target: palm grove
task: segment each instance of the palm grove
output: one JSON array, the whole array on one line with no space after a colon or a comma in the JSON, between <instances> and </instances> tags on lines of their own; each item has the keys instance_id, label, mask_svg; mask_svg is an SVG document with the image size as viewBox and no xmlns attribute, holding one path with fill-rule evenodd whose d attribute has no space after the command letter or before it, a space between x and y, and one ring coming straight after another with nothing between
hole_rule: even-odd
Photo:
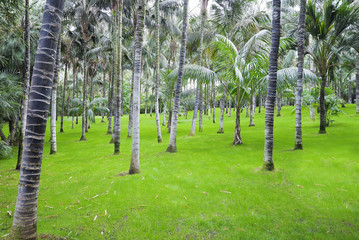
<instances>
[{"instance_id":1,"label":"palm grove","mask_svg":"<svg viewBox=\"0 0 359 240\"><path fill-rule=\"evenodd\" d=\"M194 111L189 137L206 131L203 121L204 117L211 118L213 123L218 125L218 134L234 130L223 128L224 114L231 116L233 107L235 126L232 145L236 146L245 143L241 136L240 112L246 111L251 127L255 127L255 112L265 108L265 142L263 170L274 170L273 153L273 128L275 116L280 117L282 105L295 105L295 128L293 132L294 149L299 150L306 146L302 141L302 111L309 111L313 120L319 115L319 134L325 134L331 122L331 116L339 113L346 103L356 102L359 114L359 89L357 25L359 18L356 2L336 1L305 1L281 2L277 0L261 10L254 1L214 0L199 0L199 12L190 11L189 1L161 0L144 1L110 0L55 1L35 2L13 0L0 4L0 31L1 37L0 58L0 158L7 158L11 152L11 146L19 145L18 160L13 167L20 170L19 187L12 231L13 239L36 239L37 202L43 150L56 155L57 147L56 134L65 134L70 130L63 127L64 119L71 118L73 128L82 128L81 141L88 140L85 133L96 127L95 121L108 122L108 140L114 147L113 154L121 154L121 130L127 132L127 137L132 139L132 154L129 160L129 174L140 173L140 114L154 116L153 126L156 130L158 143L168 152L182 151L176 145L178 120L180 116L187 117L188 111ZM45 131L49 114L51 134L51 149L44 149ZM167 149L162 141L162 134L169 134L170 138ZM121 126L121 116L130 118L127 126ZM8 137L2 130L8 126L10 131ZM161 132L161 125L167 126L168 132ZM220 116L215 116L215 110L220 107ZM60 124L60 133L56 132L56 124Z\"/></svg>"}]
</instances>

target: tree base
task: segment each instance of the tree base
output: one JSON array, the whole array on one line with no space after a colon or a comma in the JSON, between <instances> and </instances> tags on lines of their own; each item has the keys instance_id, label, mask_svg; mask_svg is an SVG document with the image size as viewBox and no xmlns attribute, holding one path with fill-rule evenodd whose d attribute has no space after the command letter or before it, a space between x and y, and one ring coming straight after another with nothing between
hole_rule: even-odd
<instances>
[{"instance_id":1,"label":"tree base","mask_svg":"<svg viewBox=\"0 0 359 240\"><path fill-rule=\"evenodd\" d=\"M86 141L87 140L85 136L82 136L80 140L81 141Z\"/></svg>"},{"instance_id":2,"label":"tree base","mask_svg":"<svg viewBox=\"0 0 359 240\"><path fill-rule=\"evenodd\" d=\"M234 147L238 145L242 145L243 143L241 139L239 140L237 140L233 141L232 146Z\"/></svg>"},{"instance_id":3,"label":"tree base","mask_svg":"<svg viewBox=\"0 0 359 240\"><path fill-rule=\"evenodd\" d=\"M131 175L140 173L140 169L134 169L130 168L129 170L129 174Z\"/></svg>"},{"instance_id":4,"label":"tree base","mask_svg":"<svg viewBox=\"0 0 359 240\"><path fill-rule=\"evenodd\" d=\"M217 134L223 134L224 132L224 130L223 129L219 129L217 132Z\"/></svg>"},{"instance_id":5,"label":"tree base","mask_svg":"<svg viewBox=\"0 0 359 240\"><path fill-rule=\"evenodd\" d=\"M320 129L318 134L326 134L326 130L324 129Z\"/></svg>"},{"instance_id":6,"label":"tree base","mask_svg":"<svg viewBox=\"0 0 359 240\"><path fill-rule=\"evenodd\" d=\"M191 132L187 135L190 136L195 136L195 133L193 132Z\"/></svg>"},{"instance_id":7,"label":"tree base","mask_svg":"<svg viewBox=\"0 0 359 240\"><path fill-rule=\"evenodd\" d=\"M250 123L249 126L250 127L252 127L256 125L254 123Z\"/></svg>"},{"instance_id":8,"label":"tree base","mask_svg":"<svg viewBox=\"0 0 359 240\"><path fill-rule=\"evenodd\" d=\"M203 132L203 128L199 128L199 132Z\"/></svg>"},{"instance_id":9,"label":"tree base","mask_svg":"<svg viewBox=\"0 0 359 240\"><path fill-rule=\"evenodd\" d=\"M269 162L265 162L262 167L262 170L267 171L273 171L274 169L274 165L271 161L271 163Z\"/></svg>"},{"instance_id":10,"label":"tree base","mask_svg":"<svg viewBox=\"0 0 359 240\"><path fill-rule=\"evenodd\" d=\"M51 149L50 151L50 155L56 154L58 152Z\"/></svg>"},{"instance_id":11,"label":"tree base","mask_svg":"<svg viewBox=\"0 0 359 240\"><path fill-rule=\"evenodd\" d=\"M303 150L303 148L302 143L296 143L294 149L295 150Z\"/></svg>"},{"instance_id":12,"label":"tree base","mask_svg":"<svg viewBox=\"0 0 359 240\"><path fill-rule=\"evenodd\" d=\"M114 143L114 139L112 137L109 143L112 144Z\"/></svg>"},{"instance_id":13,"label":"tree base","mask_svg":"<svg viewBox=\"0 0 359 240\"><path fill-rule=\"evenodd\" d=\"M160 137L158 137L158 143L162 143L162 138Z\"/></svg>"},{"instance_id":14,"label":"tree base","mask_svg":"<svg viewBox=\"0 0 359 240\"><path fill-rule=\"evenodd\" d=\"M128 140L129 139L133 137L130 135L127 136Z\"/></svg>"},{"instance_id":15,"label":"tree base","mask_svg":"<svg viewBox=\"0 0 359 240\"><path fill-rule=\"evenodd\" d=\"M64 132L64 130L62 129L60 129L60 132Z\"/></svg>"},{"instance_id":16,"label":"tree base","mask_svg":"<svg viewBox=\"0 0 359 240\"><path fill-rule=\"evenodd\" d=\"M167 152L173 153L177 152L177 150L176 146L169 145L166 151Z\"/></svg>"}]
</instances>

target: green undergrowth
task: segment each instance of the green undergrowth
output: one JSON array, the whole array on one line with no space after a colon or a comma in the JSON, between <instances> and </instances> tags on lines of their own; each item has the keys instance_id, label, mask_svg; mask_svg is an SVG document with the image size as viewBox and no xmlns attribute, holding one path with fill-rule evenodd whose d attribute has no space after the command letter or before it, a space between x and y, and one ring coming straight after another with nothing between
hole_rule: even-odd
<instances>
[{"instance_id":1,"label":"green undergrowth","mask_svg":"<svg viewBox=\"0 0 359 240\"><path fill-rule=\"evenodd\" d=\"M241 119L243 146L232 147L235 117L234 110L231 117L225 116L224 134L217 134L220 112L217 108L217 123L213 124L211 119L204 117L204 132L189 137L192 113L186 119L180 117L178 126L177 153L167 153L169 134L166 127L162 127L163 143L157 144L155 117L141 115L141 173L133 176L127 175L130 164L132 140L127 138L128 115L122 118L121 155L113 155L113 145L109 143L112 136L106 135L107 123L101 123L99 118L86 135L88 141L79 141L81 134L81 124L71 130L71 118L65 118L64 133L58 133L58 154L50 156L49 127L47 128L38 205L38 231L42 239L54 239L58 237L62 239L359 239L359 116L355 114L355 105L348 105L342 110L346 113L337 117L325 135L319 135L319 114L313 123L309 117L309 110L304 108L303 127L303 151L293 151L295 118L292 107L283 107L281 117L275 117L274 145L275 172L265 172L261 170L264 145L264 112L255 115L255 127L250 127L244 111ZM19 173L15 169L17 149L14 149L14 158L0 161L0 237L10 233L15 205Z\"/></svg>"}]
</instances>

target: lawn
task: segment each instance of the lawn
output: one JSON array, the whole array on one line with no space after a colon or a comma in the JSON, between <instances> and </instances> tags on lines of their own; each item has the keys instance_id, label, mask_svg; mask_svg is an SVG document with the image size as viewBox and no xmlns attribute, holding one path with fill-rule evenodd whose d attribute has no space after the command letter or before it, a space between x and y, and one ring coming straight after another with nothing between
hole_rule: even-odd
<instances>
[{"instance_id":1,"label":"lawn","mask_svg":"<svg viewBox=\"0 0 359 240\"><path fill-rule=\"evenodd\" d=\"M49 131L48 127L42 169L38 207L38 231L41 238L58 239L359 239L359 116L355 114L355 105L348 105L343 109L346 113L334 118L334 122L325 135L318 135L319 125L319 114L315 122L310 121L308 108L304 110L303 125L303 151L293 151L295 116L292 107L283 107L282 117L275 117L274 144L274 158L276 170L272 172L261 171L264 145L264 112L255 115L255 127L248 127L249 120L243 111L241 122L244 145L232 147L235 115L225 117L224 134L217 134L220 112L217 108L217 123L213 124L211 119L204 117L204 131L190 138L191 112L186 120L182 116L178 123L177 154L166 153L169 137L166 127L162 127L163 143L157 144L155 117L141 115L141 173L133 176L126 175L130 165L131 149L131 139L126 138L128 115L122 118L121 155L113 155L113 145L109 144L111 137L106 135L107 125L98 119L86 135L87 141L79 141L81 134L80 124L71 129L71 119L66 117L64 133L58 133L58 154L50 156ZM16 149L14 149L14 158L0 161L0 237L10 233L12 220L8 212L14 213L19 173L13 169L16 163Z\"/></svg>"}]
</instances>

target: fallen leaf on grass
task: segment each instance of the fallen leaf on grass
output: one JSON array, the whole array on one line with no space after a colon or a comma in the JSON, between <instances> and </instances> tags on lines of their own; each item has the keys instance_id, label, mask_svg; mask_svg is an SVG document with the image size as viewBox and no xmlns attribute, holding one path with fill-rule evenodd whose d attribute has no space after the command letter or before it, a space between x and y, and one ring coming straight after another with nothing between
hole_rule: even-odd
<instances>
[{"instance_id":1,"label":"fallen leaf on grass","mask_svg":"<svg viewBox=\"0 0 359 240\"><path fill-rule=\"evenodd\" d=\"M245 231L245 229L234 229L237 231Z\"/></svg>"},{"instance_id":2,"label":"fallen leaf on grass","mask_svg":"<svg viewBox=\"0 0 359 240\"><path fill-rule=\"evenodd\" d=\"M97 215L95 216L93 221L96 221L97 217Z\"/></svg>"},{"instance_id":3,"label":"fallen leaf on grass","mask_svg":"<svg viewBox=\"0 0 359 240\"><path fill-rule=\"evenodd\" d=\"M298 187L303 188L303 186L299 185L297 185Z\"/></svg>"},{"instance_id":4,"label":"fallen leaf on grass","mask_svg":"<svg viewBox=\"0 0 359 240\"><path fill-rule=\"evenodd\" d=\"M72 175L71 177L68 179L72 179Z\"/></svg>"},{"instance_id":5,"label":"fallen leaf on grass","mask_svg":"<svg viewBox=\"0 0 359 240\"><path fill-rule=\"evenodd\" d=\"M107 210L105 210L105 217L107 214Z\"/></svg>"},{"instance_id":6,"label":"fallen leaf on grass","mask_svg":"<svg viewBox=\"0 0 359 240\"><path fill-rule=\"evenodd\" d=\"M52 209L54 208L54 207L46 205L45 207Z\"/></svg>"},{"instance_id":7,"label":"fallen leaf on grass","mask_svg":"<svg viewBox=\"0 0 359 240\"><path fill-rule=\"evenodd\" d=\"M191 173L187 173L188 175L192 175L192 171Z\"/></svg>"},{"instance_id":8,"label":"fallen leaf on grass","mask_svg":"<svg viewBox=\"0 0 359 240\"><path fill-rule=\"evenodd\" d=\"M91 198L95 198L99 196L100 195L95 195L95 196Z\"/></svg>"},{"instance_id":9,"label":"fallen leaf on grass","mask_svg":"<svg viewBox=\"0 0 359 240\"><path fill-rule=\"evenodd\" d=\"M156 195L155 199L159 198L158 197L158 195Z\"/></svg>"},{"instance_id":10,"label":"fallen leaf on grass","mask_svg":"<svg viewBox=\"0 0 359 240\"><path fill-rule=\"evenodd\" d=\"M85 186L84 189L88 188L88 186Z\"/></svg>"},{"instance_id":11,"label":"fallen leaf on grass","mask_svg":"<svg viewBox=\"0 0 359 240\"><path fill-rule=\"evenodd\" d=\"M220 192L225 193L231 194L231 192L222 190L220 190Z\"/></svg>"},{"instance_id":12,"label":"fallen leaf on grass","mask_svg":"<svg viewBox=\"0 0 359 240\"><path fill-rule=\"evenodd\" d=\"M0 238L4 238L10 235L9 233L4 235Z\"/></svg>"},{"instance_id":13,"label":"fallen leaf on grass","mask_svg":"<svg viewBox=\"0 0 359 240\"><path fill-rule=\"evenodd\" d=\"M184 196L185 200L187 200L187 198L188 197Z\"/></svg>"},{"instance_id":14,"label":"fallen leaf on grass","mask_svg":"<svg viewBox=\"0 0 359 240\"><path fill-rule=\"evenodd\" d=\"M7 211L8 214L11 218L12 216L12 212L11 211Z\"/></svg>"},{"instance_id":15,"label":"fallen leaf on grass","mask_svg":"<svg viewBox=\"0 0 359 240\"><path fill-rule=\"evenodd\" d=\"M206 192L204 192L202 193L208 195L208 193Z\"/></svg>"},{"instance_id":16,"label":"fallen leaf on grass","mask_svg":"<svg viewBox=\"0 0 359 240\"><path fill-rule=\"evenodd\" d=\"M229 230L228 227L223 227L225 228L222 230L227 231Z\"/></svg>"}]
</instances>

